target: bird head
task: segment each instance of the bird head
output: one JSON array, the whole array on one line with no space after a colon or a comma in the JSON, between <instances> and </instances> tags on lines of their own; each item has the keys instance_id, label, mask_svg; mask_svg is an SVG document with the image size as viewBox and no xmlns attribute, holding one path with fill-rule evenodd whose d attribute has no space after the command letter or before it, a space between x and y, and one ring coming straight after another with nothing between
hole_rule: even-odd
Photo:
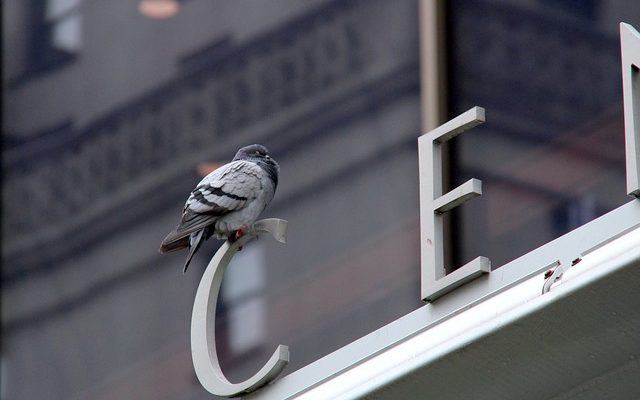
<instances>
[{"instance_id":1,"label":"bird head","mask_svg":"<svg viewBox=\"0 0 640 400\"><path fill-rule=\"evenodd\" d=\"M258 144L252 144L239 149L232 161L245 160L253 162L257 164L268 173L275 186L278 182L279 172L279 167L273 158L271 158L267 149L265 146Z\"/></svg>"},{"instance_id":2,"label":"bird head","mask_svg":"<svg viewBox=\"0 0 640 400\"><path fill-rule=\"evenodd\" d=\"M240 160L251 160L257 158L270 158L269 153L266 147L262 145L258 144L253 144L241 148L238 150L233 160L233 161Z\"/></svg>"}]
</instances>

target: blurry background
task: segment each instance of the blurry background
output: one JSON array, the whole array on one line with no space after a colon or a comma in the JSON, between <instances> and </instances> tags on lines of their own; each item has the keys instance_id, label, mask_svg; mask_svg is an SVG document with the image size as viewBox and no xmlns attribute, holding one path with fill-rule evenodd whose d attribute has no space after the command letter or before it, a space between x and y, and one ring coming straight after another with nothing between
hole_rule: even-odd
<instances>
[{"instance_id":1,"label":"blurry background","mask_svg":"<svg viewBox=\"0 0 640 400\"><path fill-rule=\"evenodd\" d=\"M497 267L626 202L618 23L623 20L640 28L640 5L624 0L450 0L439 11L443 26L422 28L446 37L437 60L422 58L419 49L420 14L417 0L273 0L261 2L245 0L4 0L3 5L2 256L2 326L1 399L211 399L197 381L191 363L189 336L191 309L199 278L219 243L212 239L199 251L186 276L180 272L186 254L158 255L159 241L177 224L183 203L208 163L227 162L242 144L264 143L281 166L281 184L265 215L289 220L288 243L283 246L264 236L237 254L226 275L218 310L218 346L226 375L233 381L252 376L279 343L290 345L291 359L286 375L421 306L419 287L419 240L417 136L422 132L421 119L441 117L422 115L420 66L445 65L439 100L450 118L475 105L487 107L487 123L452 141L448 165L450 188L473 176L484 180L484 194L451 214L450 269L482 254Z\"/></svg>"}]
</instances>

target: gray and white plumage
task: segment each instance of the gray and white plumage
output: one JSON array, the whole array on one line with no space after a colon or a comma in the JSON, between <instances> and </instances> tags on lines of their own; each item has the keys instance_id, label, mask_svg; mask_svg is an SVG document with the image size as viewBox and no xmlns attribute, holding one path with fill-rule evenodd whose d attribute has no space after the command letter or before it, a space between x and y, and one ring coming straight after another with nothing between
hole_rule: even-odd
<instances>
[{"instance_id":1,"label":"gray and white plumage","mask_svg":"<svg viewBox=\"0 0 640 400\"><path fill-rule=\"evenodd\" d=\"M160 253L166 253L189 247L189 252L184 267L185 272L195 252L203 241L214 235L218 239L235 240L254 222L273 198L278 183L279 166L269 155L268 150L262 145L255 144L241 148L230 163L223 165L204 177L191 193L183 209L180 224L161 242Z\"/></svg>"}]
</instances>

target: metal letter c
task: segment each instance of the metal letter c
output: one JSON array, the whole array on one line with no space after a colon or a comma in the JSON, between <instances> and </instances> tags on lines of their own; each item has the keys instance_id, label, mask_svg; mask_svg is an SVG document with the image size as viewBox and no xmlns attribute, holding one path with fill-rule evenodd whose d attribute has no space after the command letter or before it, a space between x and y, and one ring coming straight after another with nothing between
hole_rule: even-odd
<instances>
[{"instance_id":1,"label":"metal letter c","mask_svg":"<svg viewBox=\"0 0 640 400\"><path fill-rule=\"evenodd\" d=\"M199 381L206 390L215 395L228 397L250 392L266 384L277 376L289 362L289 351L287 346L279 345L266 364L255 374L251 378L239 383L232 383L228 381L221 369L217 354L215 338L215 314L217 301L224 273L230 261L239 248L257 236L258 232L268 232L278 241L284 243L286 233L287 221L279 219L265 219L256 222L250 231L233 243L226 241L215 254L208 265L202 277L195 297L191 325L191 346L194 368Z\"/></svg>"}]
</instances>

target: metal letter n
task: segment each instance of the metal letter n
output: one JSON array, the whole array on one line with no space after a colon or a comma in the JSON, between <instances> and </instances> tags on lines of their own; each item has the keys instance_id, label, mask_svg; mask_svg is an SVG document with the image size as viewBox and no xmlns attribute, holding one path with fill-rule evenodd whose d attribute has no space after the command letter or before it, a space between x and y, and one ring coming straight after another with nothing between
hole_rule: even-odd
<instances>
[{"instance_id":1,"label":"metal letter n","mask_svg":"<svg viewBox=\"0 0 640 400\"><path fill-rule=\"evenodd\" d=\"M622 60L622 75L625 130L626 156L627 193L631 196L640 197L640 177L639 152L640 114L640 34L631 25L624 23L620 23L620 33Z\"/></svg>"},{"instance_id":2,"label":"metal letter n","mask_svg":"<svg viewBox=\"0 0 640 400\"><path fill-rule=\"evenodd\" d=\"M418 138L420 196L421 258L421 296L424 301L430 302L484 273L490 272L490 260L485 257L479 257L450 273L446 274L443 255L444 250L443 225L443 214L470 199L482 195L482 182L477 179L471 179L448 193L442 195L442 174L441 145L466 130L481 124L485 120L484 109L480 107L475 107Z\"/></svg>"}]
</instances>

